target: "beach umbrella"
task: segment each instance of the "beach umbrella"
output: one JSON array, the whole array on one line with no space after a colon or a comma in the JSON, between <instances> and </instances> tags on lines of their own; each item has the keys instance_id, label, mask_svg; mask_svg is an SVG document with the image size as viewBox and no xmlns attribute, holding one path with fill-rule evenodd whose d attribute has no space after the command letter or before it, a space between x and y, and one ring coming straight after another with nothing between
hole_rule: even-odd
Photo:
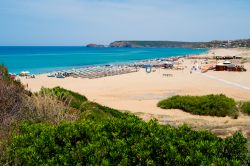
<instances>
[{"instance_id":1,"label":"beach umbrella","mask_svg":"<svg viewBox=\"0 0 250 166\"><path fill-rule=\"evenodd\" d=\"M217 66L226 66L222 63L218 63Z\"/></svg>"},{"instance_id":2,"label":"beach umbrella","mask_svg":"<svg viewBox=\"0 0 250 166\"><path fill-rule=\"evenodd\" d=\"M223 64L231 64L231 62L229 61L224 61Z\"/></svg>"}]
</instances>

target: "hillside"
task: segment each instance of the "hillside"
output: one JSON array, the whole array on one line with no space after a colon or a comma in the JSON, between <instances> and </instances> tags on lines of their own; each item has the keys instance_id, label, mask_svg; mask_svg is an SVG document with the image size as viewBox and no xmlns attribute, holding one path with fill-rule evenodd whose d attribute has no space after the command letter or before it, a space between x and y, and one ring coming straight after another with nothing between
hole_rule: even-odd
<instances>
[{"instance_id":1,"label":"hillside","mask_svg":"<svg viewBox=\"0 0 250 166\"><path fill-rule=\"evenodd\" d=\"M205 43L197 42L188 42L170 41L116 41L112 43L111 42L110 47L123 47L140 48L176 48L174 47L183 48L198 48Z\"/></svg>"},{"instance_id":2,"label":"hillside","mask_svg":"<svg viewBox=\"0 0 250 166\"><path fill-rule=\"evenodd\" d=\"M109 47L115 47L122 48L120 47L139 48L227 48L246 47L250 47L250 39L240 39L242 40L221 41L217 40L208 42L191 42L171 41L117 41L110 43Z\"/></svg>"},{"instance_id":3,"label":"hillside","mask_svg":"<svg viewBox=\"0 0 250 166\"><path fill-rule=\"evenodd\" d=\"M160 125L157 121L153 120L146 122L133 115L115 110L90 101L84 96L74 92L58 87L50 89L46 88L42 88L40 92L33 94L25 90L21 84L7 77L7 70L0 67L0 106L6 106L1 108L0 135L0 161L1 165L45 165L228 165L247 165L249 162L249 152L247 149L247 141L241 133L237 132L233 135L225 139L220 138L213 134L207 131L195 131L185 125L179 127L175 127L168 125Z\"/></svg>"}]
</instances>

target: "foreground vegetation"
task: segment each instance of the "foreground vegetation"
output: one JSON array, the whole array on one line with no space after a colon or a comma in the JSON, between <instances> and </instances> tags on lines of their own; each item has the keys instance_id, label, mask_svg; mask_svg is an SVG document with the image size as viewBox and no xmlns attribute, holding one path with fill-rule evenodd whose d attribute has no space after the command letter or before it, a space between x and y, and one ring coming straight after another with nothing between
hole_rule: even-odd
<instances>
[{"instance_id":1,"label":"foreground vegetation","mask_svg":"<svg viewBox=\"0 0 250 166\"><path fill-rule=\"evenodd\" d=\"M211 164L218 165L245 165L249 164L249 152L247 149L247 141L239 131L230 137L222 139L207 131L195 131L184 125L180 127L176 128L169 125L162 126L155 121L145 122L133 115L126 113L122 113L116 110L88 101L87 98L77 93L58 87L51 89L43 88L39 93L33 94L25 91L22 86L11 81L7 83L2 78L0 83L6 88L1 89L0 94L1 99L8 92L11 94L10 100L18 101L18 109L12 108L10 103L5 109L5 121L0 121L0 126L8 130L0 130L0 135L8 135L0 138L0 160L3 165L78 165L149 165L207 165ZM19 92L9 88L9 91L4 91L8 87L20 88ZM1 100L0 104L4 105L8 100ZM15 100L15 96L19 96L19 100ZM6 124L6 117L10 120Z\"/></svg>"},{"instance_id":2,"label":"foreground vegetation","mask_svg":"<svg viewBox=\"0 0 250 166\"><path fill-rule=\"evenodd\" d=\"M224 95L209 95L205 96L174 96L165 100L159 101L158 106L164 109L180 109L187 112L197 115L206 115L223 117L227 116L231 116L235 118L237 118L238 114L237 115L236 103L233 99L229 98Z\"/></svg>"},{"instance_id":3,"label":"foreground vegetation","mask_svg":"<svg viewBox=\"0 0 250 166\"><path fill-rule=\"evenodd\" d=\"M86 119L78 122L70 123L63 123L59 125L37 124L33 124L25 123L21 126L19 134L14 136L9 151L8 161L12 164L29 165L33 163L53 165L57 164L62 165L81 165L90 164L107 165L112 164L130 165L139 164L144 165L148 164L157 165L162 165L166 164L171 165L188 165L201 164L205 165L213 163L220 165L227 163L232 164L246 164L247 160L247 153L246 140L239 132L225 140L218 138L214 135L205 131L193 131L189 128L185 126L178 128L174 128L170 126L161 126L156 122L152 121L148 123L144 122L133 116L128 115L126 119L115 118L100 120Z\"/></svg>"}]
</instances>

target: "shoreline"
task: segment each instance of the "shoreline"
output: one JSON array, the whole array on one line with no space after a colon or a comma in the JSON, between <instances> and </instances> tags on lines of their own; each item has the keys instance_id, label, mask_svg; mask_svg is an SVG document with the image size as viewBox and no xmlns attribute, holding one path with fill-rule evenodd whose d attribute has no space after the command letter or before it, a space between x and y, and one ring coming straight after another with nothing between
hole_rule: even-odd
<instances>
[{"instance_id":1,"label":"shoreline","mask_svg":"<svg viewBox=\"0 0 250 166\"><path fill-rule=\"evenodd\" d=\"M91 62L87 64L77 65L73 65L71 64L67 66L67 65L63 67L41 67L33 68L34 66L31 68L22 68L22 70L20 66L18 70L14 69L15 70L10 70L10 73L13 73L18 74L23 71L28 71L32 73L33 74L44 74L54 72L59 72L65 70L79 69L84 68L96 66L114 65L128 65L142 62L143 61L149 61L159 59L171 58L176 57L180 57L194 55L198 55L206 53L210 50L208 49L202 49L202 52L196 53L198 51L190 51L194 53L190 54L189 51L182 51L179 53L177 54L185 54L183 55L174 55L175 53L172 54L172 55L168 55L168 51L165 50L166 48L161 48L166 51L166 55L164 56L159 54L157 50L156 55L153 56L157 58L154 58L150 57L150 54L154 55L153 54L154 51L150 51L150 52L146 54L142 60L141 57L137 57L137 60L136 57L137 56L135 53L135 60L134 58L130 59L122 59L118 62L114 61L108 62L102 61L104 62L99 62L93 63ZM99 48L95 49L97 50L96 53L99 54ZM190 49L191 50L198 50L200 49L194 48ZM118 50L123 48L111 48L117 50ZM126 51L124 52L130 54L130 51L126 52ZM138 48L131 48L131 50L136 49ZM79 62L74 62L74 64L77 64ZM185 49L183 48L175 48L178 49ZM152 48L152 50L156 49L157 48ZM84 50L83 53L84 54L85 54ZM85 53L88 54L88 52ZM102 58L102 57L103 56L99 57ZM90 53L92 52L91 50ZM133 52L132 50L132 52L131 55ZM171 54L171 50L170 53Z\"/></svg>"},{"instance_id":2,"label":"shoreline","mask_svg":"<svg viewBox=\"0 0 250 166\"><path fill-rule=\"evenodd\" d=\"M208 48L207 52L198 54L192 54L180 56L174 56L162 58L145 59L143 60L134 60L127 62L118 62L114 63L100 64L96 64L83 66L69 67L65 67L69 69L66 69L56 70L49 72L34 74L31 75L44 75L44 74L48 75L51 73L65 72L67 73L68 71L75 70L85 69L99 67L107 67L111 66L116 67L124 66L131 67L140 67L144 65L154 65L151 63L160 62L172 62L177 60L181 58L188 58L195 57L206 54L210 51Z\"/></svg>"}]
</instances>

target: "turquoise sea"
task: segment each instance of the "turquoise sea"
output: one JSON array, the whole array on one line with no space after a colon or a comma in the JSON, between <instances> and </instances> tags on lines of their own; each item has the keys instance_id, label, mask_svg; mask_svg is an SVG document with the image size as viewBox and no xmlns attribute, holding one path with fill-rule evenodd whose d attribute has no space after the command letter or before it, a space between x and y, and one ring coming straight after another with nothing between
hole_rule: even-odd
<instances>
[{"instance_id":1,"label":"turquoise sea","mask_svg":"<svg viewBox=\"0 0 250 166\"><path fill-rule=\"evenodd\" d=\"M29 71L35 74L49 72L57 70L76 68L80 67L96 65L101 65L121 63L126 63L141 60L160 58L164 58L178 56L182 56L194 54L199 54L209 51L206 49L199 49L177 48L90 48L78 46L76 47L56 47L48 46L39 47L31 46L33 47L24 46L26 47L18 46L2 46L0 49L0 64L3 64L8 67L9 71L12 72L18 73L22 71Z\"/></svg>"}]
</instances>

